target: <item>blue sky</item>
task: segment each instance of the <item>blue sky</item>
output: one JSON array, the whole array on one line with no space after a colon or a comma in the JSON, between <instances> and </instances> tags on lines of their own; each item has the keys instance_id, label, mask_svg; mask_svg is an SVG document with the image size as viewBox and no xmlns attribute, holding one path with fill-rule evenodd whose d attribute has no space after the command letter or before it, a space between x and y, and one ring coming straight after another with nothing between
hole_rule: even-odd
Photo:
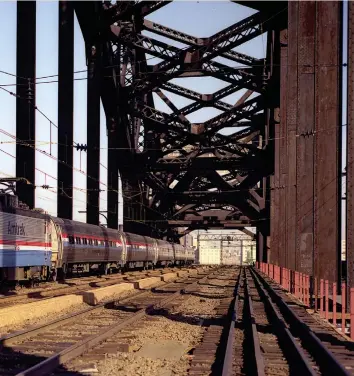
<instances>
[{"instance_id":1,"label":"blue sky","mask_svg":"<svg viewBox=\"0 0 354 376\"><path fill-rule=\"evenodd\" d=\"M175 1L147 17L151 20L198 37L207 37L254 13L253 9L226 2L195 2ZM50 122L37 112L36 121L37 148L53 153L51 158L36 151L36 185L49 184L52 188L50 190L36 189L36 207L40 207L56 215L57 155L57 128L52 124L52 137L50 141ZM37 45L36 78L58 74L58 1L48 1L46 2L37 2ZM0 59L0 70L14 74L16 73L16 2L0 2L0 35L7 37L1 40ZM86 209L86 154L74 151L74 203L73 218L86 222L86 215L77 212ZM86 80L76 80L74 85L74 142L86 144ZM56 125L58 120L57 93L58 86L56 82L40 84L44 81L57 80L55 78L37 79L37 92L36 105ZM0 89L0 130L15 136L16 118L16 98ZM1 157L0 176L15 176L15 144L12 138L0 132L0 153ZM212 93L228 85L221 81L213 78L189 78L172 80L177 84L203 93ZM235 49L236 50L258 58L264 57L266 48L266 33ZM86 69L84 42L77 20L75 18L75 71ZM101 182L106 183L107 149L107 139L105 127L105 115L101 106ZM202 122L221 113L215 108L205 108L186 116L192 122ZM192 102L174 94L163 92L180 108ZM0 85L15 84L15 78L0 72ZM245 91L241 91L222 99L233 105ZM170 113L170 109L156 96L154 96L155 104L159 110ZM179 47L184 45L147 32L145 34ZM102 191L100 198L100 210L106 210L107 201L106 191ZM231 66L238 65L220 57L218 61ZM155 64L162 60L147 56L150 64ZM120 220L122 224L122 197L120 197ZM86 78L86 73L75 74L75 78ZM6 86L6 89L16 92L16 86ZM105 189L105 185L101 183L101 189Z\"/></svg>"}]
</instances>

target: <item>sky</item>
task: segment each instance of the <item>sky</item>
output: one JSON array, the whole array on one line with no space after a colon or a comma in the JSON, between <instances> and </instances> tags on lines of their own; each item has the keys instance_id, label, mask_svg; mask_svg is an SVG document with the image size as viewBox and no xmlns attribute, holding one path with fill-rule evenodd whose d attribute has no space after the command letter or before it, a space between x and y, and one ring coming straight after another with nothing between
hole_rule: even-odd
<instances>
[{"instance_id":1,"label":"sky","mask_svg":"<svg viewBox=\"0 0 354 376\"><path fill-rule=\"evenodd\" d=\"M51 188L47 191L36 187L36 207L46 209L51 215L56 215L57 197L57 152L58 88L57 82L43 83L47 81L56 81L57 77L43 79L39 77L58 75L58 1L37 1L37 27L36 74L37 80L36 105L51 121L51 123L36 111L36 126L37 150L46 150L49 156L36 151L36 185L48 184ZM253 9L228 2L197 1L193 2L176 1L147 16L148 19L198 37L207 37L255 13ZM0 89L0 173L1 177L15 176L15 144L13 138L5 134L16 135L16 98ZM4 36L1 41L0 58L0 70L14 75L16 71L16 2L0 2L0 35ZM86 211L86 153L74 150L74 200L73 219L86 222L86 214L78 211ZM86 96L87 80L75 80L74 87L74 141L81 144L86 144ZM101 106L101 160L100 179L101 183L100 206L101 211L107 210L107 195L105 183L107 178L107 148L106 121L102 105ZM213 78L179 78L171 81L177 84L201 93L213 93L229 84ZM265 33L260 36L234 49L260 59L265 57L267 37ZM74 71L86 70L84 40L75 15L75 52ZM214 108L204 108L187 116L188 120L194 123L204 122L222 112ZM179 108L194 102L165 91L164 94ZM15 77L0 72L0 85L10 85L16 82ZM178 47L184 47L182 44L148 32L143 32L146 35ZM234 104L247 90L242 90L223 99L227 103ZM155 108L167 113L172 111L154 94ZM217 61L233 67L238 64L218 57ZM122 223L122 212L123 198L120 194L119 223ZM156 64L162 60L147 55L149 64ZM87 73L77 73L74 78L87 78ZM5 86L6 89L16 92L16 86ZM226 135L230 130L222 130ZM103 216L102 223L106 224Z\"/></svg>"}]
</instances>

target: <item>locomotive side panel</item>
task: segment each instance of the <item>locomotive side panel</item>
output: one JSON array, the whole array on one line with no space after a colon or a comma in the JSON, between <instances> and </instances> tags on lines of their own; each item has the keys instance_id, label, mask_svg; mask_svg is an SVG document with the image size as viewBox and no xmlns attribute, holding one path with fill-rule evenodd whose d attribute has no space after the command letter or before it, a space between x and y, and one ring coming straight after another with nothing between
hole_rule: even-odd
<instances>
[{"instance_id":1,"label":"locomotive side panel","mask_svg":"<svg viewBox=\"0 0 354 376\"><path fill-rule=\"evenodd\" d=\"M29 279L35 276L39 278L45 277L47 272L43 270L51 266L51 246L49 234L50 232L50 224L49 219L46 215L42 215L29 212L28 215L23 211L10 210L12 211L0 211L0 279L14 280Z\"/></svg>"}]
</instances>

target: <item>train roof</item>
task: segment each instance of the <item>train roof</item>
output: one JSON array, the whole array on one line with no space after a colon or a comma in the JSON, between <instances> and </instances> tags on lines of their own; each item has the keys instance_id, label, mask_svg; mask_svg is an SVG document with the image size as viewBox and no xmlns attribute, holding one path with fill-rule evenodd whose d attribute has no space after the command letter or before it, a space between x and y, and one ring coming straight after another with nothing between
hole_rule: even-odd
<instances>
[{"instance_id":1,"label":"train roof","mask_svg":"<svg viewBox=\"0 0 354 376\"><path fill-rule=\"evenodd\" d=\"M65 232L69 233L81 234L79 233L86 234L88 233L93 235L102 236L102 234L112 235L117 236L117 233L122 233L118 229L114 229L108 228L101 226L90 224L72 220L59 218L57 217L51 216L51 219L62 228Z\"/></svg>"}]
</instances>

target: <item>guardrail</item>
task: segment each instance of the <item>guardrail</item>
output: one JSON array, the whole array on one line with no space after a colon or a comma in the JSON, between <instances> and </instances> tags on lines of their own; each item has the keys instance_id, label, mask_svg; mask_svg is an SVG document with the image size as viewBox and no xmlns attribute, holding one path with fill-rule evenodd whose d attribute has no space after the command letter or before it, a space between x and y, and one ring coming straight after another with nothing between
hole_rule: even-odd
<instances>
[{"instance_id":1,"label":"guardrail","mask_svg":"<svg viewBox=\"0 0 354 376\"><path fill-rule=\"evenodd\" d=\"M268 263L256 262L256 268L260 271L279 284L284 289L292 294L306 306L314 309L314 311L319 313L320 317L331 323L336 327L338 322L341 322L341 331L344 335L349 330L350 339L354 340L354 287L349 288L350 299L350 306L346 307L346 295L347 287L345 282L341 283L341 289L340 302L338 302L337 287L337 283L322 279L319 280L305 273L300 272ZM349 327L347 325L348 321Z\"/></svg>"}]
</instances>

